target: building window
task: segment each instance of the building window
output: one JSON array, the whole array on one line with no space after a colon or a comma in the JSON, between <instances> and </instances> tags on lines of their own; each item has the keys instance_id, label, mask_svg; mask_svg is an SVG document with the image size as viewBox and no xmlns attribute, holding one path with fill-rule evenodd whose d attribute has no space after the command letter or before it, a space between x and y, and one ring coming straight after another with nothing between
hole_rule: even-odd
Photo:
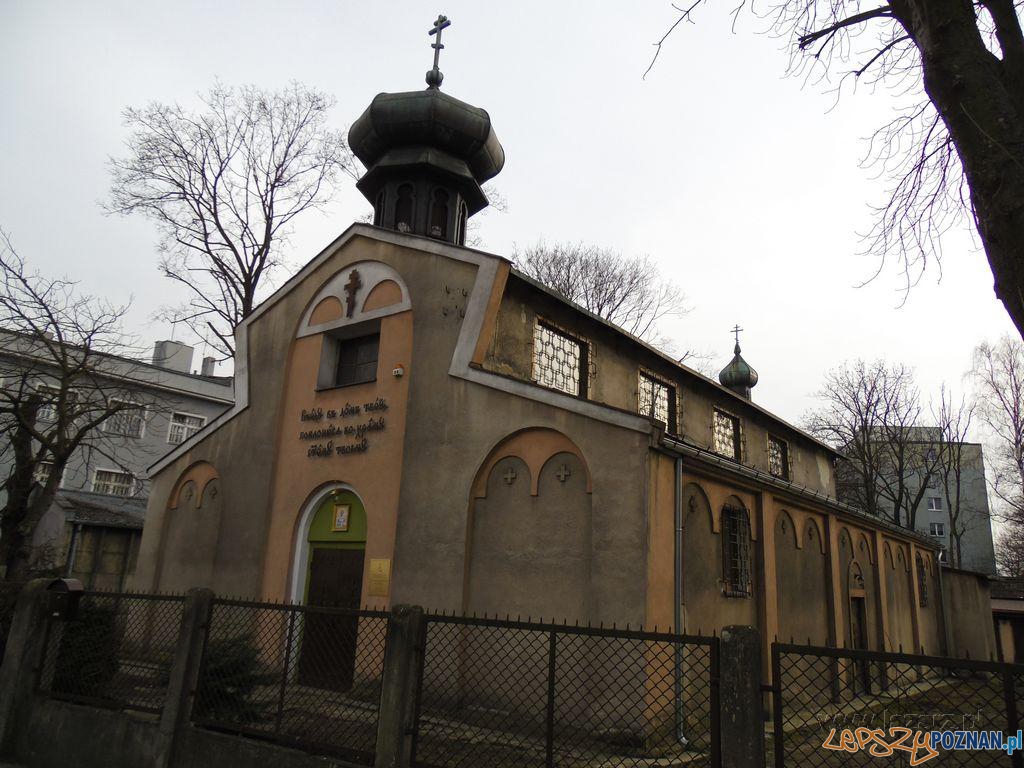
<instances>
[{"instance_id":1,"label":"building window","mask_svg":"<svg viewBox=\"0 0 1024 768\"><path fill-rule=\"evenodd\" d=\"M36 391L42 397L43 402L37 413L37 421L55 421L57 417L57 410L61 389L45 385L39 385ZM77 393L73 391L67 391L65 398L66 406L73 407L77 401Z\"/></svg>"},{"instance_id":2,"label":"building window","mask_svg":"<svg viewBox=\"0 0 1024 768\"><path fill-rule=\"evenodd\" d=\"M103 429L106 433L136 438L141 438L143 434L145 409L137 404L129 401L111 400L109 408L123 408L109 417L103 423Z\"/></svg>"},{"instance_id":3,"label":"building window","mask_svg":"<svg viewBox=\"0 0 1024 768\"><path fill-rule=\"evenodd\" d=\"M376 381L380 335L379 333L355 338L338 340L338 361L335 380L335 386L345 386Z\"/></svg>"},{"instance_id":4,"label":"building window","mask_svg":"<svg viewBox=\"0 0 1024 768\"><path fill-rule=\"evenodd\" d=\"M669 432L675 433L675 388L640 372L638 401L639 413L644 416L664 423Z\"/></svg>"},{"instance_id":5,"label":"building window","mask_svg":"<svg viewBox=\"0 0 1024 768\"><path fill-rule=\"evenodd\" d=\"M750 558L751 540L749 518L745 509L738 507L725 506L722 513L723 567L723 591L726 596L735 597L749 597L752 593Z\"/></svg>"},{"instance_id":6,"label":"building window","mask_svg":"<svg viewBox=\"0 0 1024 768\"><path fill-rule=\"evenodd\" d=\"M713 427L713 447L715 452L721 455L740 460L740 423L738 418L715 408Z\"/></svg>"},{"instance_id":7,"label":"building window","mask_svg":"<svg viewBox=\"0 0 1024 768\"><path fill-rule=\"evenodd\" d=\"M918 586L919 596L919 607L927 607L928 603L927 574L927 570L922 557L919 554L916 559L916 566Z\"/></svg>"},{"instance_id":8,"label":"building window","mask_svg":"<svg viewBox=\"0 0 1024 768\"><path fill-rule=\"evenodd\" d=\"M430 228L429 233L432 237L445 239L447 235L449 193L442 189L437 189L434 193L431 208Z\"/></svg>"},{"instance_id":9,"label":"building window","mask_svg":"<svg viewBox=\"0 0 1024 768\"><path fill-rule=\"evenodd\" d=\"M538 384L573 395L586 397L586 388L587 348L585 343L538 321L535 327L533 357L533 380Z\"/></svg>"},{"instance_id":10,"label":"building window","mask_svg":"<svg viewBox=\"0 0 1024 768\"><path fill-rule=\"evenodd\" d=\"M168 442L172 444L179 444L188 439L197 432L205 425L206 421L205 417L198 416L182 413L172 413L168 433Z\"/></svg>"},{"instance_id":11,"label":"building window","mask_svg":"<svg viewBox=\"0 0 1024 768\"><path fill-rule=\"evenodd\" d=\"M942 505L942 501L940 497L929 497L928 500L928 507L927 507L929 511L941 512L943 509Z\"/></svg>"},{"instance_id":12,"label":"building window","mask_svg":"<svg viewBox=\"0 0 1024 768\"><path fill-rule=\"evenodd\" d=\"M397 191L397 198L395 212L395 228L400 232L411 232L414 213L414 196L412 184L402 184Z\"/></svg>"},{"instance_id":13,"label":"building window","mask_svg":"<svg viewBox=\"0 0 1024 768\"><path fill-rule=\"evenodd\" d=\"M789 463L788 444L784 441L773 436L768 436L768 450L769 470L772 475L787 480L789 479Z\"/></svg>"},{"instance_id":14,"label":"building window","mask_svg":"<svg viewBox=\"0 0 1024 768\"><path fill-rule=\"evenodd\" d=\"M36 464L33 474L33 481L44 486L49 479L53 471L54 463L51 461L41 461Z\"/></svg>"},{"instance_id":15,"label":"building window","mask_svg":"<svg viewBox=\"0 0 1024 768\"><path fill-rule=\"evenodd\" d=\"M931 522L929 525L929 534L934 537L945 537L944 523L940 522Z\"/></svg>"},{"instance_id":16,"label":"building window","mask_svg":"<svg viewBox=\"0 0 1024 768\"><path fill-rule=\"evenodd\" d=\"M92 491L96 493L125 497L131 496L134 491L134 478L130 473L112 470L96 470L92 487Z\"/></svg>"}]
</instances>

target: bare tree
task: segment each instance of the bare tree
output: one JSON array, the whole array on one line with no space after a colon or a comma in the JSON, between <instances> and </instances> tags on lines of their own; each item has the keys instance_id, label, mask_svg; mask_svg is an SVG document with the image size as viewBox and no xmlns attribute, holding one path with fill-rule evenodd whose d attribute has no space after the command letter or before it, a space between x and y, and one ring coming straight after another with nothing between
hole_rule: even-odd
<instances>
[{"instance_id":1,"label":"bare tree","mask_svg":"<svg viewBox=\"0 0 1024 768\"><path fill-rule=\"evenodd\" d=\"M998 516L1024 527L1024 344L1020 340L1006 336L994 344L986 342L976 347L972 368L969 375L974 385L974 400L978 417L987 428L992 438L990 458L991 487L999 503Z\"/></svg>"},{"instance_id":2,"label":"bare tree","mask_svg":"<svg viewBox=\"0 0 1024 768\"><path fill-rule=\"evenodd\" d=\"M883 262L894 257L902 266L908 290L930 261L939 258L941 235L971 217L992 269L996 292L1020 332L1024 334L1024 263L1018 251L1024 239L1024 44L1017 0L883 0L868 8L858 0L770 0L757 9L772 32L789 40L790 72L833 83L837 95L860 82L895 93L909 106L873 134L869 161L877 164L886 181L888 201L877 208L876 224L866 244ZM687 0L675 22L657 44L652 67L665 40L706 1ZM754 7L753 1L737 0L733 18Z\"/></svg>"},{"instance_id":3,"label":"bare tree","mask_svg":"<svg viewBox=\"0 0 1024 768\"><path fill-rule=\"evenodd\" d=\"M961 567L963 537L972 528L989 520L982 510L970 508L964 497L964 473L971 459L966 450L967 436L974 414L974 406L962 398L958 403L944 386L940 393L938 409L934 416L938 429L939 442L937 448L938 459L937 480L941 485L946 505L951 546L949 555L951 564L956 567Z\"/></svg>"},{"instance_id":4,"label":"bare tree","mask_svg":"<svg viewBox=\"0 0 1024 768\"><path fill-rule=\"evenodd\" d=\"M1007 523L997 535L995 541L995 554L997 569L1001 576L1015 578L1024 577L1024 529L1017 525Z\"/></svg>"},{"instance_id":5,"label":"bare tree","mask_svg":"<svg viewBox=\"0 0 1024 768\"><path fill-rule=\"evenodd\" d=\"M94 297L79 295L68 280L45 278L29 270L13 248L7 235L0 231L0 431L3 463L10 468L0 487L6 495L0 513L0 576L15 580L26 577L30 567L33 533L54 499L66 464L75 451L87 446L107 457L118 467L124 467L114 454L120 427L142 417L152 404L124 387L126 340L119 327L128 307L111 305Z\"/></svg>"},{"instance_id":6,"label":"bare tree","mask_svg":"<svg viewBox=\"0 0 1024 768\"><path fill-rule=\"evenodd\" d=\"M582 243L557 243L551 246L540 242L532 247L514 252L513 259L517 268L530 277L554 290L585 309L619 326L629 333L686 361L703 357L691 351L679 356L672 339L664 332L663 321L671 317L681 317L689 311L684 294L676 285L662 276L655 262L647 255L626 258L616 250Z\"/></svg>"},{"instance_id":7,"label":"bare tree","mask_svg":"<svg viewBox=\"0 0 1024 768\"><path fill-rule=\"evenodd\" d=\"M123 119L130 132L127 157L111 160L112 188L107 210L123 214L139 213L155 221L160 233L161 269L165 275L190 290L190 299L185 307L165 311L170 320L187 324L197 335L226 357L234 354L233 331L251 313L276 269L282 265L282 250L295 217L307 210L322 207L329 201L341 175L355 173L344 133L329 129L326 116L334 101L321 93L294 82L282 91L268 92L251 86L234 89L217 85L202 98L205 109L196 113L177 105L152 104L142 109L128 108Z\"/></svg>"},{"instance_id":8,"label":"bare tree","mask_svg":"<svg viewBox=\"0 0 1024 768\"><path fill-rule=\"evenodd\" d=\"M834 446L845 457L837 468L837 493L841 499L861 508L870 514L890 516L897 525L915 526L918 512L928 486L938 469L938 459L925 436L917 426L921 413L920 397L910 369L902 365L889 366L882 361L868 363L858 360L830 371L818 396L823 406L805 416L806 427L811 433Z\"/></svg>"}]
</instances>

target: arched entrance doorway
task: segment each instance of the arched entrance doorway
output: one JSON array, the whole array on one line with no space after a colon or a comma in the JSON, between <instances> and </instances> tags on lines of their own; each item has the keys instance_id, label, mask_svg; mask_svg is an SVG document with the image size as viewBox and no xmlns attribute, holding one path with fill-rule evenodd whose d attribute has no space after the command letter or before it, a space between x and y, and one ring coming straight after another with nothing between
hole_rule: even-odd
<instances>
[{"instance_id":1,"label":"arched entrance doorway","mask_svg":"<svg viewBox=\"0 0 1024 768\"><path fill-rule=\"evenodd\" d=\"M339 485L330 489L311 503L304 514L298 543L293 598L308 605L335 608L358 609L361 599L367 529L365 509L359 496L350 488ZM348 690L352 684L357 641L358 616L341 613L311 612L306 614L298 668L300 684L335 690Z\"/></svg>"}]
</instances>

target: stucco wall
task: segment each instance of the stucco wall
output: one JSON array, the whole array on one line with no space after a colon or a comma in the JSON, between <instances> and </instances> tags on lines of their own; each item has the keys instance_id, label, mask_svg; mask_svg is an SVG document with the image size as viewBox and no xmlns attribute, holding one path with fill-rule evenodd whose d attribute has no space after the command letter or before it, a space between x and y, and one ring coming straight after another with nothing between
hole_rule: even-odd
<instances>
[{"instance_id":1,"label":"stucco wall","mask_svg":"<svg viewBox=\"0 0 1024 768\"><path fill-rule=\"evenodd\" d=\"M968 655L973 659L987 660L996 658L996 646L988 579L980 574L943 567L941 576L944 594L944 606L950 619L950 655L961 657Z\"/></svg>"}]
</instances>

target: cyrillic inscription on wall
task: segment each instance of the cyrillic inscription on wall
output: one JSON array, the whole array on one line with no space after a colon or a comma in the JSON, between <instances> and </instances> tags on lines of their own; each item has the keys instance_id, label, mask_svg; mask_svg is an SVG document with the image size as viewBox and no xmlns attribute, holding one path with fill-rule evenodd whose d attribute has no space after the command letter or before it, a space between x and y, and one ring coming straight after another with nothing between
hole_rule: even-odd
<instances>
[{"instance_id":1,"label":"cyrillic inscription on wall","mask_svg":"<svg viewBox=\"0 0 1024 768\"><path fill-rule=\"evenodd\" d=\"M346 403L342 409L325 409L318 407L301 411L300 420L303 425L314 423L316 427L300 430L299 440L313 442L307 449L307 458L322 458L367 452L371 446L370 436L374 433L385 431L386 423L383 413L388 407L386 400L379 397L375 400L361 405Z\"/></svg>"}]
</instances>

